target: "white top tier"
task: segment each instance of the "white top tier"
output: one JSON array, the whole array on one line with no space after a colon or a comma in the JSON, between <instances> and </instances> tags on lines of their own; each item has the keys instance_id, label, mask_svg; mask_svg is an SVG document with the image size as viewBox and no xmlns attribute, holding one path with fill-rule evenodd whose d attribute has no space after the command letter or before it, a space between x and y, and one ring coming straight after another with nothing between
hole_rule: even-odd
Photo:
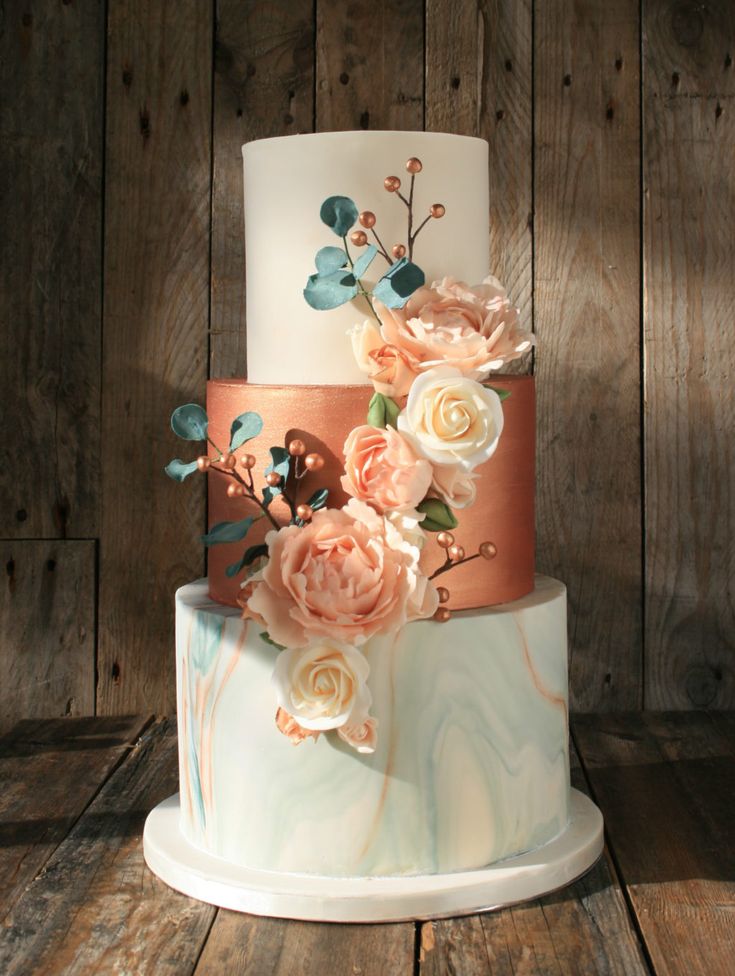
<instances>
[{"instance_id":1,"label":"white top tier","mask_svg":"<svg viewBox=\"0 0 735 976\"><path fill-rule=\"evenodd\" d=\"M415 243L413 260L425 272L427 284L448 274L475 285L489 272L488 144L482 139L438 133L362 131L299 135L254 141L243 146L245 198L248 380L257 384L365 384L365 377L356 366L347 332L371 314L363 297L334 310L316 311L308 305L302 294L309 275L315 272L314 257L319 248L342 243L320 219L320 208L327 196L350 196L360 211L372 210L377 218L375 229L386 248L407 243L407 208L398 197L384 189L383 180L391 174L399 177L406 195L411 181L404 164L415 155L424 166L416 178L414 197L414 227L418 226L435 202L446 207L445 217L429 221ZM365 279L373 284L388 268L384 258L377 254ZM350 244L354 259L362 250Z\"/></svg>"}]
</instances>

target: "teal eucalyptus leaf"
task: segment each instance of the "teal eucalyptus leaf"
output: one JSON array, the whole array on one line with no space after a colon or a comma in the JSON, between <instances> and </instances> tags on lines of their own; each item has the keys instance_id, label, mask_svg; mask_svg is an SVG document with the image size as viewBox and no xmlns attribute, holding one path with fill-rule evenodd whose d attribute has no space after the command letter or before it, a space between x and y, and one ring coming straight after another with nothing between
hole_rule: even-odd
<instances>
[{"instance_id":1,"label":"teal eucalyptus leaf","mask_svg":"<svg viewBox=\"0 0 735 976\"><path fill-rule=\"evenodd\" d=\"M211 528L208 533L202 536L202 541L206 547L217 544L228 543L240 541L245 538L254 521L254 517L246 517L245 519L234 522L224 522L218 523Z\"/></svg>"},{"instance_id":2,"label":"teal eucalyptus leaf","mask_svg":"<svg viewBox=\"0 0 735 976\"><path fill-rule=\"evenodd\" d=\"M184 481L188 476L196 471L198 466L196 460L189 462L185 462L177 458L171 461L164 469L166 474L173 480L180 483Z\"/></svg>"},{"instance_id":3,"label":"teal eucalyptus leaf","mask_svg":"<svg viewBox=\"0 0 735 976\"><path fill-rule=\"evenodd\" d=\"M308 504L314 512L326 506L328 498L328 489L323 488L315 491L309 499Z\"/></svg>"},{"instance_id":4,"label":"teal eucalyptus leaf","mask_svg":"<svg viewBox=\"0 0 735 976\"><path fill-rule=\"evenodd\" d=\"M436 498L426 498L416 507L419 512L425 514L425 518L421 521L420 526L424 531L437 532L450 530L458 527L458 521L447 504Z\"/></svg>"},{"instance_id":5,"label":"teal eucalyptus leaf","mask_svg":"<svg viewBox=\"0 0 735 976\"><path fill-rule=\"evenodd\" d=\"M231 429L231 436L229 450L234 451L242 445L259 434L263 427L263 421L261 416L256 412L249 411L240 415L232 422Z\"/></svg>"},{"instance_id":6,"label":"teal eucalyptus leaf","mask_svg":"<svg viewBox=\"0 0 735 976\"><path fill-rule=\"evenodd\" d=\"M377 246L370 244L355 262L353 269L353 274L356 279L362 278L377 254Z\"/></svg>"},{"instance_id":7,"label":"teal eucalyptus leaf","mask_svg":"<svg viewBox=\"0 0 735 976\"><path fill-rule=\"evenodd\" d=\"M263 498L266 509L271 504L274 498L281 494L281 488L277 486L274 487L268 486L263 489Z\"/></svg>"},{"instance_id":8,"label":"teal eucalyptus leaf","mask_svg":"<svg viewBox=\"0 0 735 976\"><path fill-rule=\"evenodd\" d=\"M269 448L272 460L266 469L266 474L274 472L280 475L285 480L289 475L291 457L287 449L279 446Z\"/></svg>"},{"instance_id":9,"label":"teal eucalyptus leaf","mask_svg":"<svg viewBox=\"0 0 735 976\"><path fill-rule=\"evenodd\" d=\"M336 308L350 301L358 292L358 287L354 276L350 270L341 269L326 275L318 274L310 275L303 293L307 302L312 308L322 311Z\"/></svg>"},{"instance_id":10,"label":"teal eucalyptus leaf","mask_svg":"<svg viewBox=\"0 0 735 976\"><path fill-rule=\"evenodd\" d=\"M252 564L258 558L268 554L268 547L265 543L253 546L247 549L240 560L225 568L225 573L228 578L232 578L236 576L246 567Z\"/></svg>"},{"instance_id":11,"label":"teal eucalyptus leaf","mask_svg":"<svg viewBox=\"0 0 735 976\"><path fill-rule=\"evenodd\" d=\"M208 418L204 409L197 404L190 403L176 408L171 417L171 427L175 434L184 440L198 441L207 440Z\"/></svg>"},{"instance_id":12,"label":"teal eucalyptus leaf","mask_svg":"<svg viewBox=\"0 0 735 976\"><path fill-rule=\"evenodd\" d=\"M326 199L320 208L320 219L338 236L344 238L355 223L358 217L358 211L356 205L350 198L342 196L333 196Z\"/></svg>"},{"instance_id":13,"label":"teal eucalyptus leaf","mask_svg":"<svg viewBox=\"0 0 735 976\"><path fill-rule=\"evenodd\" d=\"M315 264L320 275L328 275L347 266L348 261L346 252L342 248L330 246L320 248L316 255Z\"/></svg>"},{"instance_id":14,"label":"teal eucalyptus leaf","mask_svg":"<svg viewBox=\"0 0 735 976\"><path fill-rule=\"evenodd\" d=\"M373 297L379 300L389 308L402 308L416 289L422 286L425 282L425 276L422 270L416 265L408 261L405 257L394 263L373 289Z\"/></svg>"}]
</instances>

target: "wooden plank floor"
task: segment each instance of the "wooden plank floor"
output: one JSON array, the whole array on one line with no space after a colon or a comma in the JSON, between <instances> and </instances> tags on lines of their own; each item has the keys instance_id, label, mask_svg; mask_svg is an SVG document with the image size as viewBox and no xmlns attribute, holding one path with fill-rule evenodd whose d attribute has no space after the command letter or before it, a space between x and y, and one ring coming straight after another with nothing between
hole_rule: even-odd
<instances>
[{"instance_id":1,"label":"wooden plank floor","mask_svg":"<svg viewBox=\"0 0 735 976\"><path fill-rule=\"evenodd\" d=\"M140 838L147 811L177 787L176 728L171 720L97 718L23 722L0 742L0 776L5 787L0 796L0 972L7 974L107 973L164 974L295 974L327 976L477 974L730 974L735 953L735 851L732 826L735 803L735 715L726 713L630 713L580 716L573 723L572 773L574 784L594 797L606 815L606 854L585 877L567 889L526 904L490 914L417 924L343 926L264 919L211 908L171 891L145 869Z\"/></svg>"}]
</instances>

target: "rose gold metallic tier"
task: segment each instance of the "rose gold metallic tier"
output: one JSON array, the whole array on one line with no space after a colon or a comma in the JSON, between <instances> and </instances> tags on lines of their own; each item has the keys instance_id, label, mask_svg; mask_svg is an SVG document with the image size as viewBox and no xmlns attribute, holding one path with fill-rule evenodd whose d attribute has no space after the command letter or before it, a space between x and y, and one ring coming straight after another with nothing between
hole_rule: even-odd
<instances>
[{"instance_id":1,"label":"rose gold metallic tier","mask_svg":"<svg viewBox=\"0 0 735 976\"><path fill-rule=\"evenodd\" d=\"M437 581L450 590L450 609L466 609L510 602L533 590L534 560L535 398L533 377L499 375L492 378L493 386L511 391L511 396L503 401L504 429L494 456L480 468L476 504L457 513L459 526L453 534L468 556L476 552L483 541L492 541L498 550L493 560L478 558L439 577ZM263 472L270 461L269 448L299 438L305 442L307 452L319 452L325 459L324 467L287 487L292 498L298 490L297 504L308 499L317 488L329 488L329 507L339 507L348 500L338 480L343 472L342 446L349 432L365 421L371 386L272 386L251 384L243 380L211 380L206 387L210 438L221 447L229 443L231 421L244 411L257 411L264 419L264 429L236 454L252 453L258 459L253 472L257 489L264 487ZM215 545L209 549L209 589L212 600L234 606L244 573L228 579L225 568L239 560L245 547L260 543L271 526L265 518L254 524L245 542ZM259 510L248 498L228 498L226 491L231 479L218 471L209 471L209 525L241 519ZM421 559L421 567L429 576L445 559L434 534L430 534ZM290 517L286 503L279 497L270 505L273 516L284 525Z\"/></svg>"}]
</instances>

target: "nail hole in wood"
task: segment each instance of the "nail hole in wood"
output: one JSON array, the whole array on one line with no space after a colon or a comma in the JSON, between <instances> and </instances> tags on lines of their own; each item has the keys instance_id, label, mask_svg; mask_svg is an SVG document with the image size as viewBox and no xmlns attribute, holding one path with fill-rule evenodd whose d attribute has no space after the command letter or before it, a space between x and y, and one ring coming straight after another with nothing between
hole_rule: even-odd
<instances>
[{"instance_id":1,"label":"nail hole in wood","mask_svg":"<svg viewBox=\"0 0 735 976\"><path fill-rule=\"evenodd\" d=\"M571 74L568 73L564 75L563 80L563 84L566 88L567 87L571 86L572 78L571 79Z\"/></svg>"},{"instance_id":2,"label":"nail hole in wood","mask_svg":"<svg viewBox=\"0 0 735 976\"><path fill-rule=\"evenodd\" d=\"M615 61L615 68L617 71L621 71L623 66L623 60L620 56Z\"/></svg>"},{"instance_id":3,"label":"nail hole in wood","mask_svg":"<svg viewBox=\"0 0 735 976\"><path fill-rule=\"evenodd\" d=\"M293 90L288 90L287 94L288 98L291 102L295 97L295 91Z\"/></svg>"},{"instance_id":4,"label":"nail hole in wood","mask_svg":"<svg viewBox=\"0 0 735 976\"><path fill-rule=\"evenodd\" d=\"M508 72L512 72L513 68L512 61L508 58L505 62L505 70Z\"/></svg>"},{"instance_id":5,"label":"nail hole in wood","mask_svg":"<svg viewBox=\"0 0 735 976\"><path fill-rule=\"evenodd\" d=\"M56 567L56 562L54 558L49 558L46 563L46 567L49 572L53 572Z\"/></svg>"},{"instance_id":6,"label":"nail hole in wood","mask_svg":"<svg viewBox=\"0 0 735 976\"><path fill-rule=\"evenodd\" d=\"M613 120L614 116L614 109L612 105L608 104L606 111L606 119L609 121Z\"/></svg>"},{"instance_id":7,"label":"nail hole in wood","mask_svg":"<svg viewBox=\"0 0 735 976\"><path fill-rule=\"evenodd\" d=\"M676 87L677 86L678 86L680 81L680 77L679 73L675 71L676 72L673 72L671 77L672 85Z\"/></svg>"},{"instance_id":8,"label":"nail hole in wood","mask_svg":"<svg viewBox=\"0 0 735 976\"><path fill-rule=\"evenodd\" d=\"M179 100L182 107L186 106L189 103L190 97L187 89L183 88L180 93Z\"/></svg>"},{"instance_id":9,"label":"nail hole in wood","mask_svg":"<svg viewBox=\"0 0 735 976\"><path fill-rule=\"evenodd\" d=\"M150 118L147 109L143 109L139 115L139 121L140 131L144 138L144 139L148 139L150 135Z\"/></svg>"},{"instance_id":10,"label":"nail hole in wood","mask_svg":"<svg viewBox=\"0 0 735 976\"><path fill-rule=\"evenodd\" d=\"M287 112L284 116L284 124L286 125L290 125L293 123L294 119L292 115L288 113Z\"/></svg>"},{"instance_id":11,"label":"nail hole in wood","mask_svg":"<svg viewBox=\"0 0 735 976\"><path fill-rule=\"evenodd\" d=\"M120 676L121 672L118 662L114 661L112 665L111 672L111 676L113 683L118 684L120 680Z\"/></svg>"},{"instance_id":12,"label":"nail hole in wood","mask_svg":"<svg viewBox=\"0 0 735 976\"><path fill-rule=\"evenodd\" d=\"M607 685L611 684L611 677L612 679L611 672L610 674L609 672L605 674L604 679L604 683Z\"/></svg>"},{"instance_id":13,"label":"nail hole in wood","mask_svg":"<svg viewBox=\"0 0 735 976\"><path fill-rule=\"evenodd\" d=\"M496 112L496 119L497 121L501 121L505 118L505 114L503 110L499 110L497 111Z\"/></svg>"},{"instance_id":14,"label":"nail hole in wood","mask_svg":"<svg viewBox=\"0 0 735 976\"><path fill-rule=\"evenodd\" d=\"M133 78L132 70L128 67L125 67L122 72L122 82L124 86L128 88L131 86Z\"/></svg>"},{"instance_id":15,"label":"nail hole in wood","mask_svg":"<svg viewBox=\"0 0 735 976\"><path fill-rule=\"evenodd\" d=\"M342 85L347 85L350 79L348 73L342 72L339 77L339 80Z\"/></svg>"},{"instance_id":16,"label":"nail hole in wood","mask_svg":"<svg viewBox=\"0 0 735 976\"><path fill-rule=\"evenodd\" d=\"M451 79L451 86L454 90L459 89L460 85L460 79L457 75Z\"/></svg>"},{"instance_id":17,"label":"nail hole in wood","mask_svg":"<svg viewBox=\"0 0 735 976\"><path fill-rule=\"evenodd\" d=\"M369 127L370 118L369 115L369 111L365 110L360 117L360 127L366 131Z\"/></svg>"},{"instance_id":18,"label":"nail hole in wood","mask_svg":"<svg viewBox=\"0 0 735 976\"><path fill-rule=\"evenodd\" d=\"M243 111L242 109L239 105L236 111L236 115L238 118L243 116Z\"/></svg>"},{"instance_id":19,"label":"nail hole in wood","mask_svg":"<svg viewBox=\"0 0 735 976\"><path fill-rule=\"evenodd\" d=\"M22 508L16 511L16 520L20 522L25 522L28 516L27 511Z\"/></svg>"},{"instance_id":20,"label":"nail hole in wood","mask_svg":"<svg viewBox=\"0 0 735 976\"><path fill-rule=\"evenodd\" d=\"M732 65L732 58L730 54L726 53L724 60L724 67L725 69L729 69Z\"/></svg>"},{"instance_id":21,"label":"nail hole in wood","mask_svg":"<svg viewBox=\"0 0 735 976\"><path fill-rule=\"evenodd\" d=\"M12 578L14 574L15 570L15 564L13 559L11 557L6 564L6 572L8 576Z\"/></svg>"},{"instance_id":22,"label":"nail hole in wood","mask_svg":"<svg viewBox=\"0 0 735 976\"><path fill-rule=\"evenodd\" d=\"M715 110L715 119L719 119L723 113L723 109L720 103L718 102L717 102Z\"/></svg>"},{"instance_id":23,"label":"nail hole in wood","mask_svg":"<svg viewBox=\"0 0 735 976\"><path fill-rule=\"evenodd\" d=\"M33 20L33 15L28 12L23 14L22 21L23 26L28 27L32 26Z\"/></svg>"}]
</instances>

